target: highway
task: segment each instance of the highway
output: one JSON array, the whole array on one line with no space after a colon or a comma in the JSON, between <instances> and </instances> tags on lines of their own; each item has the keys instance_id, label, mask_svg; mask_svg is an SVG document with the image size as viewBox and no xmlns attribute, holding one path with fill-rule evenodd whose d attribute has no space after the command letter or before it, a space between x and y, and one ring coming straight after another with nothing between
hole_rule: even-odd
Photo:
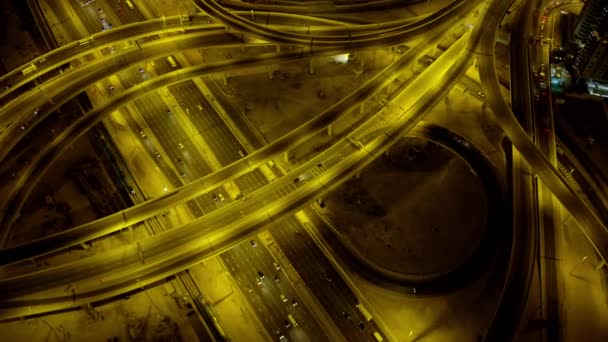
<instances>
[{"instance_id":1,"label":"highway","mask_svg":"<svg viewBox=\"0 0 608 342\"><path fill-rule=\"evenodd\" d=\"M324 291L329 284L318 276L331 271L319 271L293 260L297 246L308 244L289 233L298 228L292 222L280 219L337 186L368 164L407 132L442 98L468 67L475 53L487 103L513 145L514 195L526 209L541 185L527 173L523 156L551 192L541 190L540 203L532 209L546 208L540 222L545 229L544 248L551 248L552 209L547 207L554 194L581 224L583 231L604 261L608 251L608 238L605 224L572 187L556 167L554 135L544 134L552 117L536 120L531 96L528 63L522 63L513 78L513 112L502 96L495 67L494 48L496 28L511 2L494 1L482 21L465 40L460 40L407 87L407 99L400 100L402 113L394 116L390 104L354 129L353 133L300 167L269 184L258 168L306 139L374 96L398 77L398 71L414 62L440 37L438 33L474 8L475 2L455 1L432 16L384 26L353 29L347 25L315 29L306 33L300 28L289 32L246 20L248 14L229 12L212 0L198 0L197 5L227 26L201 22L204 32L194 30L183 35L131 45L128 50L103 56L49 80L32 91L21 94L11 91L26 85L36 76L15 72L0 79L0 84L17 84L0 99L9 101L0 109L1 137L0 160L4 160L23 137L57 107L85 88L111 74L117 74L121 92L73 124L34 158L10 189L7 204L3 207L1 227L8 229L18 216L19 210L46 170L68 145L101 120L102 116L132 100L138 113L127 123L133 132L144 130L147 134L142 140L151 156L159 155L158 164L176 190L102 219L21 246L0 250L0 260L6 265L43 255L100 237L150 217L185 201L196 204L191 210L195 220L183 226L128 246L68 264L0 279L0 289L12 297L3 302L0 318L4 319L60 310L111 297L158 281L204 258L221 254L242 286L255 280L255 274L234 270L242 266L259 268L272 273L271 257L264 250L238 244L268 224L273 224L272 232L309 287ZM283 138L244 157L240 153L245 149L217 114L209 97L201 94L191 80L206 74L304 59L319 55L330 55L340 51L392 45L423 31L431 38L427 43L409 50L406 54L352 94ZM243 43L234 30L271 42L305 46L309 50L264 55L238 60L173 70L165 64L155 63L141 78L134 69L141 61L166 56L168 51L181 51L199 46L240 47ZM282 283L265 285L268 293L250 294L249 300L269 316L264 328L272 332L290 307L281 306L280 291L295 294L294 288ZM87 46L98 49L129 40L125 26L107 32L122 32L112 40L106 32L95 39L77 42L64 50L63 58L38 59L39 70L46 72L88 53L75 47ZM332 317L341 310L352 312L353 299L342 284L332 284L336 293L321 302ZM76 281L86 282L77 301L58 296L40 297L35 291ZM233 180L247 195L241 200L220 205L209 199L218 192L230 197L221 185ZM514 47L514 61L528 60L527 46L529 27L523 26ZM348 319L334 319L348 340L359 339L363 333ZM215 168L199 154L203 137L223 168ZM320 331L304 307L299 307L296 315L309 332ZM526 254L512 264L523 267L535 249L515 241L514 252L525 248ZM161 87L169 87L171 101L164 101L153 94ZM526 127L533 130L531 140L512 112L520 113ZM140 37L148 37L150 33L139 23L132 26ZM183 29L184 17L172 17L176 33ZM535 216L516 211L516 223ZM532 231L515 233L515 240L535 235ZM165 24L155 19L156 30L166 34ZM188 21L210 21L208 16L194 15ZM490 336L511 323L493 326ZM313 250L308 249L309 257L322 264ZM199 131L190 131L184 123L191 122ZM520 274L520 281L526 283L528 274ZM313 339L324 340L327 336L317 335ZM304 174L307 182L296 182ZM557 292L548 291L549 300ZM277 10L279 6L269 5L268 9ZM237 267L237 260L247 263Z\"/></svg>"},{"instance_id":2,"label":"highway","mask_svg":"<svg viewBox=\"0 0 608 342\"><path fill-rule=\"evenodd\" d=\"M56 90L60 87L48 87L51 89L42 92L53 99L54 107L55 108L60 104L76 94L79 90L84 88L93 82L98 80L103 75L108 72L114 72L118 71L115 62L111 64L114 66L114 70L102 69L97 66L93 67L94 63L85 65L85 67L76 69L74 72L79 73L83 79L82 83L77 84L70 88L70 90L64 89L60 92ZM49 113L51 109L43 108L47 98L39 96L33 97L39 93L31 94L32 96L24 98L22 103L29 109L24 109L25 113L30 113L37 110L38 111L35 120L29 121L25 130L17 129L18 128L6 130L4 133L8 132L14 134L10 138L8 143L2 146L0 150L0 157L6 156L9 152L11 147L14 146L19 139L24 136L26 132L34 126L36 122L40 122L45 117L45 113ZM138 48L134 48L133 55L129 57L125 56L121 57L121 65L133 65L138 60L143 59L141 45L140 43ZM178 42L172 48L179 50L186 47L189 44L180 44L179 42L179 38L175 38ZM6 218L3 214L4 220L2 226L10 226L12 219L6 220ZM388 38L382 37L378 38L379 41L387 43L387 39L396 39L392 36L388 36ZM58 84L61 80L62 86L67 86L67 81L60 78L54 79ZM332 51L322 50L321 53L327 54L331 54ZM303 58L302 54L290 54L293 56ZM166 48L161 48L157 46L159 52L162 51L166 51ZM437 25L437 27L446 27L446 23L442 23L442 25ZM128 58L131 62L126 64L124 58ZM70 80L73 78L76 79L75 74L72 74ZM351 41L351 44L357 45L356 41ZM16 214L19 210L11 210ZM221 67L215 70L218 71L222 71ZM430 30L433 25L432 25L426 30ZM14 112L15 108L9 108ZM91 69L86 69L88 65ZM271 63L271 60L265 61ZM88 78L87 82L83 80ZM2 108L5 109L11 105ZM334 51L338 51L341 49L337 49ZM63 96L58 98L60 94ZM149 43L154 45L154 42ZM97 77L92 75L98 75ZM13 105L15 102L11 102ZM359 44L363 47L364 45ZM16 206L18 209L19 205Z\"/></svg>"},{"instance_id":3,"label":"highway","mask_svg":"<svg viewBox=\"0 0 608 342\"><path fill-rule=\"evenodd\" d=\"M424 55L424 47L437 43L442 33L436 33L423 45L409 51L361 87L310 121L269 145L222 169L143 205L136 206L65 232L19 248L0 250L0 260L5 263L15 262L22 258L32 257L85 242L131 225L151 216L161 213L165 208L213 191L230 179L234 179L256 168L279 155L282 151L306 140L334 121L376 94L385 86L393 82L398 76L397 71L418 60ZM102 113L110 112L138 95L168 84L160 82L167 79L176 82L186 80L189 73L193 79L201 74L194 71L214 68L208 65L182 69L177 79L169 77L177 72L167 74L143 83L116 96L113 101L93 110L82 118L77 124L68 129L55 141L40 153L41 167L30 173L30 184L35 184L36 180L31 178L37 175L41 175L44 171L61 152L61 148L64 148L98 122ZM62 138L67 136L74 137L60 145ZM232 62L225 62L218 66L231 66ZM252 59L267 60L266 56L260 56ZM141 88L146 83L159 85ZM31 185L24 193L28 193L35 187ZM19 206L14 206L10 212L15 212ZM19 203L19 201L12 201L9 203ZM23 195L21 202L27 197ZM188 69L194 70L188 73Z\"/></svg>"},{"instance_id":4,"label":"highway","mask_svg":"<svg viewBox=\"0 0 608 342\"><path fill-rule=\"evenodd\" d=\"M539 257L540 273L542 300L543 307L542 318L552 323L545 331L544 337L546 341L557 341L561 339L560 323L562 318L560 312L558 266L556 260L560 260L560 236L561 220L559 214L557 201L554 201L553 195L546 186L539 184L538 195L539 203L538 207L541 225L540 236ZM531 106L531 111L536 118L535 122L537 135L537 145L554 167L557 167L556 145L551 95L551 89L550 82L546 82L549 101L539 101L535 109L531 91L528 96ZM542 44L530 47L530 58L531 70L534 66L549 65L550 46ZM553 17L549 20L541 19L540 24L537 18L534 27L535 32L542 31L545 25L550 27ZM538 13L547 13L541 8Z\"/></svg>"},{"instance_id":5,"label":"highway","mask_svg":"<svg viewBox=\"0 0 608 342\"><path fill-rule=\"evenodd\" d=\"M333 2L325 1L315 1L315 6L308 6L299 2L293 2L287 5L286 1L281 1L282 4L250 4L242 1L226 0L219 0L218 3L227 8L246 10L271 11L279 11L287 13L302 13L318 15L323 14L348 13L357 12L364 12L374 10L380 10L410 5L412 1L391 0L373 1L354 4L348 1L337 1Z\"/></svg>"},{"instance_id":6,"label":"highway","mask_svg":"<svg viewBox=\"0 0 608 342\"><path fill-rule=\"evenodd\" d=\"M59 47L48 52L0 77L0 86L4 89L0 94L0 99L4 103L8 103L7 98L22 94L13 94L27 83L54 71L59 67L85 56L90 56L97 52L113 46L144 39L157 37L162 34L174 34L179 33L186 34L225 30L223 25L210 22L211 18L205 14L193 14L184 22L183 17L177 16L158 18L122 25L106 31L94 33L86 38ZM308 23L321 33L331 31L332 25L345 25L339 22L326 20L308 16L289 15L272 12L265 14L274 20L285 17L289 20L297 19ZM371 30L394 26L401 23L390 23L392 24L370 25L363 25L349 26L353 30ZM292 30L296 32L305 30L306 28L292 25L281 29ZM249 15L249 12L235 12L236 15ZM35 65L35 69L31 71L25 71ZM319 28L315 25L327 25Z\"/></svg>"},{"instance_id":7,"label":"highway","mask_svg":"<svg viewBox=\"0 0 608 342\"><path fill-rule=\"evenodd\" d=\"M0 99L3 99L25 84L81 57L89 55L106 48L123 43L133 44L136 40L157 36L161 34L182 33L186 35L207 32L225 31L224 25L211 23L209 15L195 14L184 21L183 17L177 16L158 18L140 22L123 25L106 31L93 34L89 37L60 47L40 56L35 60L11 71L7 74L0 77L0 86L9 88L0 93ZM393 31L404 26L411 29L426 27L428 23L417 20L410 24L411 19L405 19L401 21L369 25L345 25L339 22L323 20L318 18L307 16L270 12L264 14L272 18L281 18L285 21L285 25L279 26L281 30L297 32L317 33L322 35L313 38L326 38L327 34L332 33L331 39L338 45L346 43L353 43L352 37L372 37L387 30ZM310 26L292 26L295 20L306 21ZM250 12L231 12L237 16L249 16ZM311 26L320 24L333 24L333 26ZM37 68L25 73L33 64ZM0 110L0 119L4 116ZM305 45L310 45L310 38ZM3 121L1 126L7 124ZM429 18L435 18L434 14Z\"/></svg>"},{"instance_id":8,"label":"highway","mask_svg":"<svg viewBox=\"0 0 608 342\"><path fill-rule=\"evenodd\" d=\"M93 84L123 69L134 66L147 58L157 58L168 55L168 51L172 50L177 51L205 46L237 46L241 43L230 34L223 32L200 33L167 38L131 46L127 50L112 54L65 73L38 86L34 91L28 92L4 106L0 110L0 119L3 126L9 126L0 134L0 139L3 143L0 153L0 160L3 160L14 146L20 140L34 127L60 106Z\"/></svg>"},{"instance_id":9,"label":"highway","mask_svg":"<svg viewBox=\"0 0 608 342\"><path fill-rule=\"evenodd\" d=\"M229 211L219 210L181 227L162 234L162 240L156 237L145 240L134 246L129 246L112 251L105 256L97 255L88 259L85 263L90 265L103 260L100 267L85 266L88 271L83 271L79 262L68 264L55 269L46 269L34 274L1 280L0 287L7 293L31 292L40 287L41 276L49 281L44 287L53 286L53 282L74 281L92 277L94 273L109 271L111 275L102 276L102 285L95 281L95 289L81 294L80 300L92 301L96 298L111 296L116 291L139 287L185 268L189 263L227 250L250 233L250 229L275 220L281 215L307 203L318 195L321 188L326 191L338 185L389 147L444 96L458 77L468 68L472 51L467 49L468 53L460 54L462 44L456 44L453 50L449 51L432 64L419 82L436 85L424 93L421 102L411 96L411 88L407 97L399 99L412 106L406 113L416 114L415 118L402 114L396 122L386 112L379 119L361 127L351 139L344 139L306 164L274 182L272 187L263 188L251 196L257 200L248 199L233 203L224 208L231 208L243 218L237 220ZM295 187L292 180L298 175L306 174L313 176L311 172L320 163L327 165L327 171L310 181L301 185L278 200L268 202L266 198L273 198L274 188L281 187L285 190ZM60 299L39 301L35 311L75 305ZM386 133L374 138L360 133L381 129ZM9 308L19 304L20 300L5 302L4 307ZM352 138L362 142L364 150L352 145ZM6 315L20 314L20 310L12 310L4 311ZM475 42L477 35L466 41L470 44ZM216 232L212 227L223 227L222 231ZM457 56L457 67L450 67ZM199 238L185 237L189 234L196 234ZM411 86L418 90L417 82L412 82ZM205 229L201 229L202 220L206 221ZM141 267L142 257L146 264ZM132 266L119 267L120 264ZM35 310L33 304L29 310ZM265 209L259 210L261 204ZM437 79L438 74L444 75ZM42 274L53 275L48 277Z\"/></svg>"},{"instance_id":10,"label":"highway","mask_svg":"<svg viewBox=\"0 0 608 342\"><path fill-rule=\"evenodd\" d=\"M347 341L372 341L371 332L380 330L374 322L367 322L356 307L359 302L356 296L350 289L307 232L303 226L293 220L281 220L273 224L270 230L281 249L302 278L307 287L311 291L345 337Z\"/></svg>"},{"instance_id":11,"label":"highway","mask_svg":"<svg viewBox=\"0 0 608 342\"><path fill-rule=\"evenodd\" d=\"M224 23L227 27L242 32L246 32L250 35L263 40L280 43L299 44L305 46L315 47L334 46L337 44L345 44L344 40L336 40L336 37L313 36L306 34L300 34L276 30L268 27L256 24L233 14L212 0L194 0L194 2L203 12L207 13L216 19ZM401 41L405 40L408 36L425 33L430 25L436 22L441 22L458 15L463 15L476 6L477 2L473 1L454 0L432 15L417 21L417 25L406 24L402 27L393 28L389 31L379 36L372 34L362 36L352 35L347 29L345 32L348 37L345 46L346 49L357 47L360 44L365 44L369 46L379 39L384 39L390 37L401 37Z\"/></svg>"},{"instance_id":12,"label":"highway","mask_svg":"<svg viewBox=\"0 0 608 342\"><path fill-rule=\"evenodd\" d=\"M604 230L601 224L593 214L589 215L589 208L581 207L581 200L577 199L569 187L551 167L549 160L543 159L541 153L532 146L531 142L516 121L508 105L502 98L498 86L497 76L494 70L493 43L496 29L486 31L480 46L480 73L490 104L495 116L509 137L537 172L542 167L545 177L552 177L551 190L561 187L558 198L562 201L566 198L570 200L570 208L575 207L580 208L579 215L584 221L595 224L592 236L586 234L588 238L601 243L606 239L602 237ZM500 340L508 341L520 317L517 313L522 311L521 293L527 293L530 281L530 275L526 276L521 270L530 270L535 248L535 233L523 238L526 233L522 232L514 240L514 250L524 251L528 257L523 257L516 252L512 261L514 269L512 279L507 281L503 302L486 337L489 341ZM547 120L539 119L536 124L531 114L533 109L529 87L529 71L520 69L529 65L520 61L528 61L527 54L517 56L518 47L524 46L525 50L529 38L527 30L524 34L515 38L516 42L512 45L512 67L518 71L512 70L512 84L519 85L513 90L521 94L513 94L513 107L516 114L522 114L518 117L540 133L532 135L534 140L539 138L544 146L550 146L545 142L554 137L547 135ZM532 198L524 192L530 185L514 181L514 195L525 202L516 206L514 221L517 222L530 217L530 215L517 216L517 207L528 208L526 201ZM487 16L484 26L496 28L508 6L496 4L489 12L495 14L494 18ZM551 315L556 313L555 307L552 311L551 307L555 302L555 291L547 291L549 301L547 318L555 320ZM523 164L518 159L519 152L514 149L514 172L518 172L518 165ZM545 248L551 248L551 235L545 235ZM530 178L530 171L524 170L521 177L522 182ZM546 191L541 194L546 202L552 200L550 195ZM524 18L529 17L530 10L522 9ZM533 178L534 193L540 184ZM520 99L526 99L522 106L517 104ZM551 253L545 250L544 254L550 257ZM539 174L545 183L547 180ZM522 223L514 225L518 228ZM517 108L524 108L520 112Z\"/></svg>"},{"instance_id":13,"label":"highway","mask_svg":"<svg viewBox=\"0 0 608 342\"><path fill-rule=\"evenodd\" d=\"M330 341L317 323L312 314L296 295L296 291L290 281L284 277L284 272L275 268L273 258L258 239L253 238L249 241L240 244L220 255L222 260L233 276L247 300L254 309L270 336L285 335L289 340ZM292 314L300 327L285 326L288 314ZM264 278L260 280L258 272L263 272ZM256 247L251 246L250 241L254 241ZM286 301L282 299L281 294L285 297ZM296 307L292 304L295 299ZM278 277L279 281L274 280Z\"/></svg>"},{"instance_id":14,"label":"highway","mask_svg":"<svg viewBox=\"0 0 608 342\"><path fill-rule=\"evenodd\" d=\"M95 81L100 80L101 76L113 73L132 64L120 59L126 58L132 61L155 57L167 56L167 48L154 54L145 56L141 49L141 43L131 44L131 53L139 55L135 58L129 59L128 53L121 56L110 55L105 57L112 59L114 63L113 67L106 64L105 74L101 74L102 69L97 66L91 71L75 74L84 68L77 68L74 73L53 79L57 83L39 85L36 90L14 100L0 109L0 126L7 126L13 123L9 128L3 131L0 137L0 141L8 141L9 146L0 148L0 160L4 159L16 141L20 140L33 127L61 104L65 102L58 98L59 94L66 93L73 97L72 93L67 90L61 93L56 93L57 84L67 85L71 82L75 83L83 75L93 74L97 73L98 77ZM343 37L336 37L324 42L323 47L339 47L339 50L369 48L375 46L384 46L397 44L411 36L411 30L391 32L380 35L373 34L369 38L364 35L360 38L352 34L346 29L348 33ZM422 30L420 33L429 31L433 26L444 26L445 22L439 19L450 19L462 14L469 7L465 6L452 6L439 15L430 16L433 20L425 19L413 30ZM171 37L175 45L170 48L174 51L178 51L203 45L214 46L210 40L204 44L189 44L182 41L177 37ZM319 45L309 38L305 40L293 38L280 39L287 44L301 44L311 48ZM215 28L216 33L224 35L224 38L235 39L230 32L218 33L219 28ZM76 86L77 90L85 89L88 84L82 83ZM97 41L88 37L85 44L91 44ZM37 113L32 119L31 113ZM7 137L7 132L14 134ZM88 62L85 67L93 65ZM11 114L8 118L7 113ZM48 99L52 100L47 103Z\"/></svg>"},{"instance_id":15,"label":"highway","mask_svg":"<svg viewBox=\"0 0 608 342\"><path fill-rule=\"evenodd\" d=\"M501 96L500 87L495 69L494 50L494 44L498 23L506 11L508 3L500 11L494 12L492 16L486 16L481 24L488 29L483 36L478 48L480 76L488 99L487 102L497 120L513 144L520 152L540 178L556 197L572 214L581 225L583 231L603 260L608 254L608 232L605 225L595 214L579 197L566 180L534 144L516 120L510 107Z\"/></svg>"}]
</instances>

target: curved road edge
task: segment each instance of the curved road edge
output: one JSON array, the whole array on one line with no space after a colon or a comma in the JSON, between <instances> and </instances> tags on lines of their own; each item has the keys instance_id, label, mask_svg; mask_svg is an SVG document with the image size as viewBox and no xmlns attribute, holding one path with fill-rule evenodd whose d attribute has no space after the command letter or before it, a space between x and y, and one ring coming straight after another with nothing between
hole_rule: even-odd
<instances>
[{"instance_id":1,"label":"curved road edge","mask_svg":"<svg viewBox=\"0 0 608 342\"><path fill-rule=\"evenodd\" d=\"M488 201L488 217L483 235L477 248L468 260L447 272L419 275L393 271L378 264L361 253L332 225L328 225L331 231L354 260L362 273L371 280L386 286L399 288L404 287L416 294L427 294L444 292L459 288L465 285L488 268L493 262L493 257L500 255L505 256L500 250L506 248L510 250L511 232L510 212L507 212L506 198L501 181L497 176L496 168L481 150L470 141L458 134L446 128L431 124L424 124L407 134L408 137L416 137L428 140L450 150L469 165L482 182ZM322 215L313 204L313 209L325 220Z\"/></svg>"}]
</instances>

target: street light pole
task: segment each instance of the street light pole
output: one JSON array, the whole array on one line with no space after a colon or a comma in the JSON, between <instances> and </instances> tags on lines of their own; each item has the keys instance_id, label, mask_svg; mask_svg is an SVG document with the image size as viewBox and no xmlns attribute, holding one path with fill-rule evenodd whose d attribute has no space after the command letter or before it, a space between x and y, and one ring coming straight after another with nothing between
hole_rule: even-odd
<instances>
[{"instance_id":1,"label":"street light pole","mask_svg":"<svg viewBox=\"0 0 608 342\"><path fill-rule=\"evenodd\" d=\"M195 134L194 133L193 123L190 116L189 109L190 108L186 108L185 110L187 115L187 120L188 118L189 125L191 129L191 135Z\"/></svg>"},{"instance_id":2,"label":"street light pole","mask_svg":"<svg viewBox=\"0 0 608 342\"><path fill-rule=\"evenodd\" d=\"M569 275L572 276L574 271L575 271L576 268L586 261L588 257L586 256L585 256L570 270Z\"/></svg>"}]
</instances>

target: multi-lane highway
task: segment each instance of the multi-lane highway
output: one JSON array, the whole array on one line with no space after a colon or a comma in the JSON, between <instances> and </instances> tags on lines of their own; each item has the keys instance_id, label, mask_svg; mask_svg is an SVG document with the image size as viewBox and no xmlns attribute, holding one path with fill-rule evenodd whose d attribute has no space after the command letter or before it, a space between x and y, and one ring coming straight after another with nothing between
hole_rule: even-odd
<instances>
[{"instance_id":1,"label":"multi-lane highway","mask_svg":"<svg viewBox=\"0 0 608 342\"><path fill-rule=\"evenodd\" d=\"M234 209L242 219L235 219L235 215L225 210L216 211L203 217L206 229L201 229L202 221L197 220L179 229L174 229L163 234L163 239L152 238L133 247L128 247L109 253L121 258L119 264L137 265L138 271L128 270L131 266L124 268L104 257L103 265L93 270L97 272L112 272L112 277L103 276L105 291L93 290L88 294L82 293L82 300L91 300L101 295L108 296L119 283L121 288L129 288L149 282L188 266L188 260L214 254L229 248L247 232L244 228L252 228L270 220L274 220L283 213L302 205L313 198L321 189L328 190L340 184L336 179L344 179L361 167L365 166L374 156L379 154L410 128L421 115L432 108L449 90L449 86L469 65L468 54L461 54L459 49L475 40L474 34L472 39L464 40L437 60L419 79L406 88L408 96L401 95L399 100L405 108L412 107L402 115L393 118L388 112L383 112L381 116L365 125L350 139L346 139L302 166L274 182L272 187L265 187L252 196L256 198L237 202L225 207ZM2 280L2 286L7 292L18 293L28 288L34 290L41 283L30 283L32 274ZM81 270L77 263L65 268L61 268L62 277L56 277L58 269L42 271L54 275L48 278L49 282L60 280L91 278L92 274ZM412 94L413 89L424 90L417 83L436 85L432 90L421 94L423 101L418 101ZM285 189L295 189L278 200L269 203L266 199L273 198L274 189L281 188ZM52 307L71 305L56 299L49 302L44 302L36 309L47 310ZM292 180L305 173L312 177L310 182L295 186ZM320 162L328 167L327 171L317 175L313 172ZM178 236L188 232L202 237L194 240ZM353 139L359 140L364 149L352 144ZM140 266L142 254L144 259L151 261L144 266ZM366 133L371 131L386 132L379 136ZM87 260L86 264L95 263L98 255ZM211 232L214 227L223 227L222 232ZM451 67L455 57L458 62L458 67ZM257 209L260 205L264 206L263 210ZM34 287L24 286L25 282ZM184 248L176 248L182 243ZM329 166L340 166L336 169ZM342 178L335 178L338 174ZM436 77L443 74L441 78Z\"/></svg>"},{"instance_id":2,"label":"multi-lane highway","mask_svg":"<svg viewBox=\"0 0 608 342\"><path fill-rule=\"evenodd\" d=\"M371 322L369 326L354 308L357 300L308 238L293 233L299 229L295 221L280 219L343 182L395 143L443 98L470 65L473 53L477 53L485 98L509 138L550 190L573 214L603 259L608 253L608 236L605 225L579 197L555 168L555 143L551 135L542 136L539 150L516 120L500 92L494 57L495 31L510 2L493 1L482 21L421 73L395 98L399 108L389 105L370 115L346 137L305 163L270 183L259 168L289 149L301 143L396 82L401 71L419 60L450 26L454 26L476 8L478 2L455 0L433 15L376 25L353 25L313 19L298 14L278 14L289 7L296 13L305 11L298 7L265 5L266 15L282 23L299 20L312 24L334 25L319 28L272 26L261 25L262 20L248 19L249 12L232 13L213 0L194 1L209 15L174 16L125 25L64 46L0 78L0 84L10 86L0 97L4 104L0 110L0 160L6 160L20 140L55 109L99 80L116 90L109 101L85 114L40 152L9 187L1 215L2 228L9 230L21 207L45 171L67 146L96 124L106 114L129 103L123 111L130 113L127 123L175 190L105 218L17 247L0 250L2 265L15 263L95 239L151 217L188 200L192 222L137 243L57 267L13 274L0 280L0 289L13 298L4 300L0 316L5 319L75 307L150 284L182 270L204 258L220 254L248 298L249 302L268 318L263 323L266 329L279 335L298 335L299 328L284 318L291 313L312 340L328 340L305 305L295 306L288 299L295 299L297 291L283 279L265 248L240 243L244 240L262 244L251 236L258 229L272 222L271 233L312 290L347 340L359 340L377 329ZM256 151L249 151L222 118L213 96L193 80L205 74L306 59L315 56L399 44L409 37L423 34L428 40L412 49L346 98L284 137ZM200 47L240 47L251 37L272 43L301 46L298 51L276 53L205 65L174 67L162 62L144 63L177 52ZM533 114L527 69L522 70L523 80L513 79L514 92L522 92L521 102L513 109ZM83 283L78 299L35 293L45 288L78 281ZM88 55L89 61L59 75L52 74L56 68ZM224 185L232 181L245 196L236 201ZM83 25L91 31L97 24L99 12L83 19ZM51 78L32 89L27 89L32 80L50 72ZM541 120L528 126L544 132L545 120ZM346 12L368 8L364 4L341 8ZM515 188L525 192L530 185L523 181ZM213 152L212 160L201 153L205 148ZM552 201L550 193L543 192L543 201ZM515 56L528 59L524 48ZM260 271L268 275L257 285ZM160 34L163 38L136 42ZM224 1L233 6L255 6ZM113 45L115 51L98 52ZM542 151L550 152L550 158L544 157ZM112 14L106 20L118 21ZM211 82L203 87L215 88Z\"/></svg>"},{"instance_id":3,"label":"multi-lane highway","mask_svg":"<svg viewBox=\"0 0 608 342\"><path fill-rule=\"evenodd\" d=\"M131 225L163 211L165 207L177 204L215 190L227 181L241 176L267 162L270 158L274 159L279 153L302 142L365 101L393 82L398 76L397 71L420 59L425 53L424 47L436 43L442 35L438 32L431 36L427 42L409 51L347 97L338 102L310 121L269 145L226 167L164 196L121 212L64 232L59 235L16 249L2 250L3 255L2 260L7 263L29 256L39 255L87 241ZM102 113L110 112L121 105L124 101L134 99L136 95L145 94L148 88L142 89L135 87L116 96L113 101L91 111L76 124L62 134L76 138L97 122ZM39 161L45 160L33 175L43 174L49 163L61 153L61 149L69 145L73 140L69 140L60 145L61 139L57 139L40 153ZM179 80L186 80L189 73L193 79L199 73L182 70ZM157 82L162 85L167 84L160 81L168 79L162 76L146 82ZM29 188L23 194L29 193L36 181L28 183ZM265 56L253 59L266 60ZM33 161L32 166L39 165ZM23 202L26 196L21 196ZM21 201L11 201L17 204ZM22 174L29 175L28 171Z\"/></svg>"},{"instance_id":4,"label":"multi-lane highway","mask_svg":"<svg viewBox=\"0 0 608 342\"><path fill-rule=\"evenodd\" d=\"M222 254L221 258L228 269L231 273L250 304L259 316L268 333L277 337L284 335L290 340L327 341L331 340L324 333L315 319L314 315L298 297L293 285L285 274L280 264L275 261L259 239L254 238L249 241L243 243ZM293 316L298 326L289 321L288 314Z\"/></svg>"},{"instance_id":5,"label":"multi-lane highway","mask_svg":"<svg viewBox=\"0 0 608 342\"><path fill-rule=\"evenodd\" d=\"M495 68L494 47L496 29L492 30L488 29L483 36L478 47L480 63L480 76L488 98L487 102L497 120L508 137L544 183L558 200L568 209L581 225L584 232L602 259L608 257L608 231L605 224L597 216L581 199L568 183L564 177L538 149L530 138L517 121L510 107L501 95L498 79ZM487 28L497 28L499 22L509 6L505 4L502 9L485 18L482 24Z\"/></svg>"},{"instance_id":6,"label":"multi-lane highway","mask_svg":"<svg viewBox=\"0 0 608 342\"><path fill-rule=\"evenodd\" d=\"M86 64L84 67L74 70L70 78L64 79L60 77L53 80L62 87L51 87L47 90L42 88L45 97L37 96L39 92L30 93L20 100L21 105L25 105L29 109L21 110L17 107L13 108L20 101L14 101L2 108L13 113L26 112L25 116L28 123L23 131L13 125L11 129L6 130L2 133L13 134L0 151L0 156L6 156L19 139L38 122L44 118L49 111L65 101L93 82L98 80L105 74L109 72L116 72L126 65L133 65L146 56L156 56L163 55L169 46L179 50L193 47L192 43L180 42L180 37L171 39L167 42L168 46L156 46L158 53L143 52L143 44L139 44L130 51L123 53L119 60L122 62L118 68L116 61L117 55L111 58L101 65L95 65L95 63ZM351 48L367 48L375 42L380 45L399 41L405 37L401 34L391 34L382 36L369 40L365 39L359 40L349 39L343 40L343 44L347 44ZM271 64L290 58L306 58L313 54L331 54L340 51L343 47L326 49L322 48L304 53L292 53L282 54L275 59L265 56L261 58L256 58L258 62ZM220 72L248 64L251 60L240 60L235 62L221 63L214 68L210 66L195 67L191 75L197 75L195 70L206 70ZM7 219L3 214L3 226L10 226L21 204L19 200L12 200L12 196L8 196L12 203L18 203L8 211L14 213L12 218ZM431 23L425 28L429 32L434 32L448 28L449 22ZM150 92L155 86L159 86L157 82L163 78L159 77L139 86ZM173 82L182 81L188 77L188 70L175 71ZM450 18L454 18L467 9L461 6L454 10L448 12ZM223 41L226 37L226 33L218 33L221 37L217 36L214 38ZM37 113L35 120L29 119L32 110ZM82 80L77 84L70 85L72 79ZM201 45L201 39L191 39ZM53 100L51 105L46 102L49 97ZM104 113L111 109L111 106L104 108ZM18 186L24 184L23 176ZM66 134L62 134L58 140L60 141ZM27 184L31 187L35 182ZM125 64L126 59L131 61ZM75 77L77 73L82 76ZM155 45L155 41L149 44ZM213 45L210 41L206 43ZM129 90L138 89L134 87ZM89 127L95 122L93 120Z\"/></svg>"}]
</instances>

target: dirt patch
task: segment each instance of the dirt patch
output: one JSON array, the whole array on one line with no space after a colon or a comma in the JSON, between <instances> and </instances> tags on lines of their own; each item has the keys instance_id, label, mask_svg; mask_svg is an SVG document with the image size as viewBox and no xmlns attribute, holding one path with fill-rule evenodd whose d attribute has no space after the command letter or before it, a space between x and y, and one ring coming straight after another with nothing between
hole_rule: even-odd
<instances>
[{"instance_id":1,"label":"dirt patch","mask_svg":"<svg viewBox=\"0 0 608 342\"><path fill-rule=\"evenodd\" d=\"M481 180L471 172L468 164L450 151L421 139L409 138L391 150L389 155L378 159L363 171L359 178L351 179L339 189L326 198L324 211L328 217L354 247L373 262L394 271L412 274L427 274L447 272L465 264L476 250L483 235L487 218L488 204Z\"/></svg>"}]
</instances>

